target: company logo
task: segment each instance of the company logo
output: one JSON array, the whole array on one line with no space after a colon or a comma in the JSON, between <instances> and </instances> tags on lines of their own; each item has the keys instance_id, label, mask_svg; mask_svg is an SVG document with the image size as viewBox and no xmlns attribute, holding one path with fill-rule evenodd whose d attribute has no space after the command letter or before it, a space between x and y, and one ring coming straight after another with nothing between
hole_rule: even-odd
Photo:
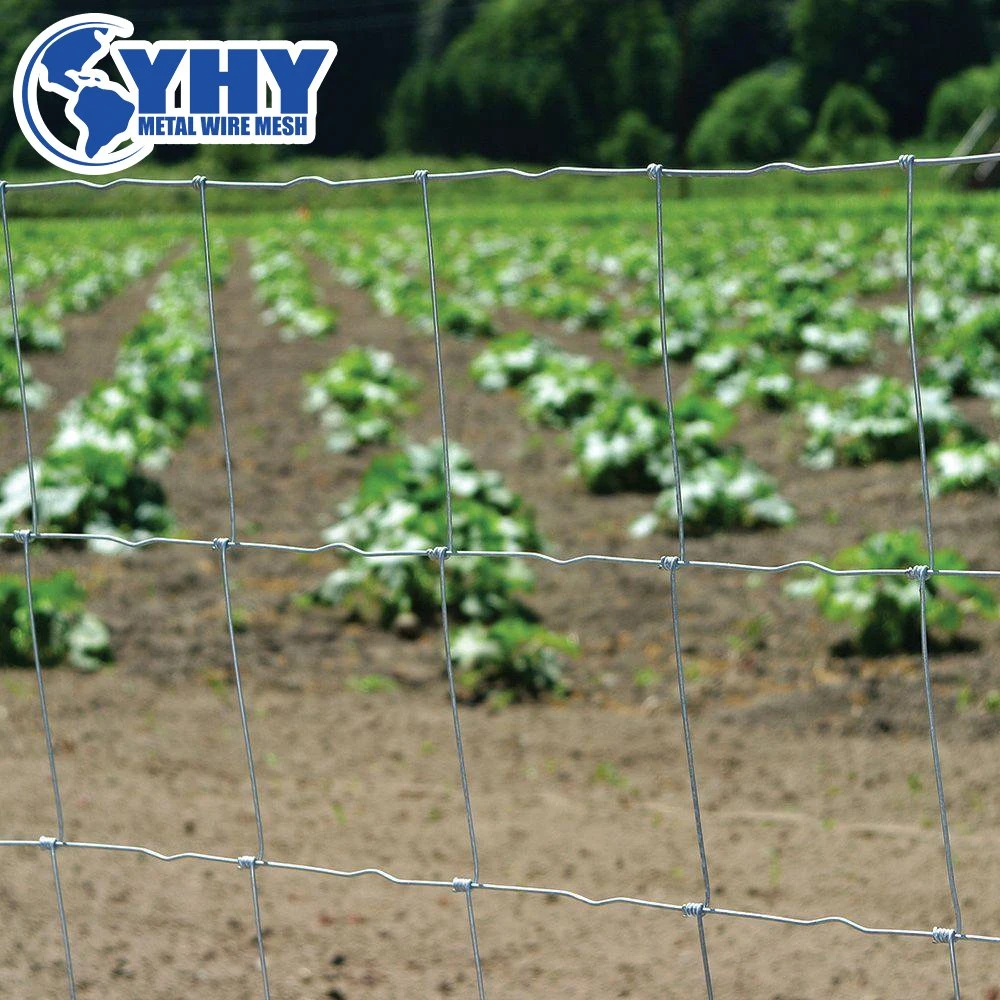
<instances>
[{"instance_id":1,"label":"company logo","mask_svg":"<svg viewBox=\"0 0 1000 1000\"><path fill-rule=\"evenodd\" d=\"M15 78L14 103L19 125L33 148L49 162L74 173L105 174L126 170L150 154L157 144L307 144L315 139L317 91L337 53L337 46L327 41L163 41L155 43L132 40L133 26L127 19L105 14L81 14L61 20L37 36L21 58ZM39 91L52 93L64 101L62 112L77 137L74 146L58 138L39 110Z\"/></svg>"}]
</instances>

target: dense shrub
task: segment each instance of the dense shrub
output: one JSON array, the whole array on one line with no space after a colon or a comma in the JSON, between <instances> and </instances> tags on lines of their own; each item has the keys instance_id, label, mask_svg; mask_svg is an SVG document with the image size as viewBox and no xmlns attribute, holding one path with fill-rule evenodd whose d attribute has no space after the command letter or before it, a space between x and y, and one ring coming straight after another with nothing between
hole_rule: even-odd
<instances>
[{"instance_id":1,"label":"dense shrub","mask_svg":"<svg viewBox=\"0 0 1000 1000\"><path fill-rule=\"evenodd\" d=\"M647 164L651 162L663 163L668 162L674 145L672 138L663 130L653 125L643 111L634 109L625 112L619 117L613 131L597 146L597 157L600 162L613 166L630 167Z\"/></svg>"},{"instance_id":2,"label":"dense shrub","mask_svg":"<svg viewBox=\"0 0 1000 1000\"><path fill-rule=\"evenodd\" d=\"M840 82L829 92L818 113L816 127L805 148L805 156L811 160L821 162L874 160L886 155L889 145L888 135L889 119L887 114L863 88Z\"/></svg>"},{"instance_id":3,"label":"dense shrub","mask_svg":"<svg viewBox=\"0 0 1000 1000\"><path fill-rule=\"evenodd\" d=\"M796 67L774 66L748 74L735 81L718 94L696 124L688 143L688 156L693 163L706 166L733 164L759 163L792 157L800 148L809 131L810 115L803 105L800 94L801 74Z\"/></svg>"},{"instance_id":4,"label":"dense shrub","mask_svg":"<svg viewBox=\"0 0 1000 1000\"><path fill-rule=\"evenodd\" d=\"M931 97L928 107L925 134L928 139L942 141L946 140L953 141L964 135L985 108L1000 105L1000 63L992 66L973 66L940 83Z\"/></svg>"},{"instance_id":5,"label":"dense shrub","mask_svg":"<svg viewBox=\"0 0 1000 1000\"><path fill-rule=\"evenodd\" d=\"M522 0L516 3L482 3L473 21L436 60L419 60L404 75L392 99L385 127L390 148L455 154L476 153L489 157L539 162L573 158L594 159L599 143L616 132L623 109L635 109L658 129L669 128L677 84L679 48L673 28L657 0L609 3L604 0Z\"/></svg>"},{"instance_id":6,"label":"dense shrub","mask_svg":"<svg viewBox=\"0 0 1000 1000\"><path fill-rule=\"evenodd\" d=\"M976 0L795 0L789 6L794 55L803 72L803 95L806 108L816 112L836 83L845 82L864 88L890 114L893 136L914 136L923 129L928 101L937 83L965 67L989 58L991 26L989 6Z\"/></svg>"}]
</instances>

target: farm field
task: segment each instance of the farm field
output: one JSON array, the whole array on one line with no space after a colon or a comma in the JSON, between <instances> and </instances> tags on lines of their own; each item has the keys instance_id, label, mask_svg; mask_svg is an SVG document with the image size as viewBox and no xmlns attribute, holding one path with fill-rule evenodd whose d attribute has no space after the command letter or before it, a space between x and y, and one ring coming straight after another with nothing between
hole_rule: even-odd
<instances>
[{"instance_id":1,"label":"farm field","mask_svg":"<svg viewBox=\"0 0 1000 1000\"><path fill-rule=\"evenodd\" d=\"M901 569L927 560L906 309L904 187L896 174L881 193L670 201L665 205L666 323L689 560L775 566L796 560ZM915 621L916 581L816 586L816 573L750 573L683 565L677 571L680 634L715 906L800 917L843 915L872 927L952 927ZM630 189L583 184L561 203L520 202L517 183L487 200L430 197L455 507L456 547L658 559L678 553L675 483L661 364L653 187L643 178ZM307 210L210 215L214 295L239 541L313 547L335 539L369 550L428 550L445 543L438 392L423 216L415 185L368 208L319 189ZM678 700L668 574L656 565L453 557L445 565L467 762L485 880L682 903L703 898ZM229 546L233 618L253 739L268 858L447 881L470 870L431 558L419 564ZM193 197L190 214L70 222L18 220L12 196L12 234L41 532L212 540L230 536L230 508L208 333L200 223ZM210 546L157 544L129 551L106 541L32 543L32 575L46 594L46 684L69 839L238 856L256 848L217 554ZM918 192L914 233L915 304L938 565L994 570L1000 533L1000 199ZM80 996L248 997L260 990L246 873L188 860L172 863L65 849L59 856ZM475 995L464 903L450 892L264 870L257 872L273 996L320 997ZM704 990L696 923L675 913L474 891L489 996L680 996ZM964 929L1000 932L1000 843L993 748L1000 726L998 587L955 576L929 581L930 660ZM717 997L949 997L948 948L923 939L868 937L842 926L799 928L709 915L705 921ZM15 585L24 554L12 538L3 549L0 717L0 837L31 839L53 832L51 791L31 659ZM29 848L5 848L0 894L12 933L0 934L0 995L50 997L65 987L48 857ZM0 533L31 526L19 388L8 319L0 330ZM1000 997L1000 945L957 943L964 996Z\"/></svg>"}]
</instances>

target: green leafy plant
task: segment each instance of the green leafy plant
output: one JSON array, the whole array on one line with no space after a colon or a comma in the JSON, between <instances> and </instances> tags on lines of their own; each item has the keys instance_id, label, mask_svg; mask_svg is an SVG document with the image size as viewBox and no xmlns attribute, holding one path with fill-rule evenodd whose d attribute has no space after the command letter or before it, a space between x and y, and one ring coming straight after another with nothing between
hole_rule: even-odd
<instances>
[{"instance_id":1,"label":"green leafy plant","mask_svg":"<svg viewBox=\"0 0 1000 1000\"><path fill-rule=\"evenodd\" d=\"M785 589L790 596L814 599L823 617L834 622L849 622L854 628L854 643L860 652L870 655L884 655L896 652L915 652L921 649L920 611L918 584L906 576L833 576L817 574L790 582ZM991 618L997 614L997 601L991 590L972 578L930 574L926 584L928 598L926 607L929 638L942 645L955 641L966 614L974 612ZM833 567L839 569L903 569L924 563L926 559L925 543L916 531L879 533L868 537L861 544L841 550L833 560ZM940 570L966 570L967 564L955 550L935 549L936 568Z\"/></svg>"},{"instance_id":2,"label":"green leafy plant","mask_svg":"<svg viewBox=\"0 0 1000 1000\"><path fill-rule=\"evenodd\" d=\"M559 351L548 341L537 337L527 329L510 333L496 339L473 360L470 366L470 373L479 386L488 391L497 391L511 387L519 387L532 375L542 370L545 360Z\"/></svg>"},{"instance_id":3,"label":"green leafy plant","mask_svg":"<svg viewBox=\"0 0 1000 1000\"><path fill-rule=\"evenodd\" d=\"M42 666L55 666L65 661L79 670L94 671L112 658L107 627L94 615L84 610L85 593L71 572L63 571L44 579L35 578L32 583L32 596L39 657ZM23 577L11 574L0 576L0 666L33 667L34 660L27 592Z\"/></svg>"},{"instance_id":4,"label":"green leafy plant","mask_svg":"<svg viewBox=\"0 0 1000 1000\"><path fill-rule=\"evenodd\" d=\"M305 375L306 390L304 404L307 412L318 413L326 436L326 447L335 452L351 451L370 443L383 443L392 440L398 422L406 410L407 401L417 390L419 382L395 365L393 357L389 352L352 346L322 372Z\"/></svg>"},{"instance_id":5,"label":"green leafy plant","mask_svg":"<svg viewBox=\"0 0 1000 1000\"><path fill-rule=\"evenodd\" d=\"M372 459L355 498L342 506L343 520L325 532L327 541L343 541L367 550L432 550L446 538L442 447L437 443L429 446L409 445L405 451ZM344 605L358 616L391 625L400 614L413 613L421 623L435 622L440 610L438 567L435 559L373 559L358 557L349 559L348 566L329 575L316 594L325 603ZM453 493L453 523L456 548L478 550L525 550L541 547L533 517L520 499L504 486L498 472L478 470L464 450L453 445L450 452ZM531 588L533 579L521 560L464 557L450 561L446 575L449 607L459 620L492 622L508 615L524 613L517 597Z\"/></svg>"},{"instance_id":6,"label":"green leafy plant","mask_svg":"<svg viewBox=\"0 0 1000 1000\"><path fill-rule=\"evenodd\" d=\"M139 537L159 533L171 526L163 487L149 475L163 468L193 425L207 418L209 406L203 383L212 368L212 349L206 326L203 265L198 255L187 254L170 267L158 281L145 313L124 340L111 381L96 383L87 394L70 402L58 416L56 433L35 466L39 521L48 530L72 533L123 533ZM24 523L31 504L28 469L23 465L0 481L0 524L10 531ZM228 253L222 244L215 246L215 281L223 281L228 268Z\"/></svg>"},{"instance_id":7,"label":"green leafy plant","mask_svg":"<svg viewBox=\"0 0 1000 1000\"><path fill-rule=\"evenodd\" d=\"M666 344L669 357L685 361L690 360L705 343L708 333L708 317L704 302L699 299L683 298L676 296L668 303ZM662 361L662 338L658 317L644 317L634 319L606 331L602 336L602 343L609 348L622 350L631 363L639 365L655 365Z\"/></svg>"},{"instance_id":8,"label":"green leafy plant","mask_svg":"<svg viewBox=\"0 0 1000 1000\"><path fill-rule=\"evenodd\" d=\"M589 415L602 400L623 395L629 391L608 362L595 362L587 356L557 352L544 357L537 371L524 380L521 387L525 396L524 412L528 419L540 425L561 428L571 427Z\"/></svg>"},{"instance_id":9,"label":"green leafy plant","mask_svg":"<svg viewBox=\"0 0 1000 1000\"><path fill-rule=\"evenodd\" d=\"M778 411L790 408L801 388L792 372L792 358L788 355L770 353L758 344L748 343L735 339L720 342L711 349L700 352L694 359L694 370L687 390L695 396L710 393L724 406L734 406L744 401L750 401L765 409Z\"/></svg>"},{"instance_id":10,"label":"green leafy plant","mask_svg":"<svg viewBox=\"0 0 1000 1000\"><path fill-rule=\"evenodd\" d=\"M778 494L775 481L752 462L734 451L720 456L706 458L682 470L684 518L685 528L692 534L705 534L722 530L750 530L765 527L781 527L795 522L795 513L790 503ZM669 487L660 494L652 512L636 520L629 529L632 536L645 537L658 528L673 528L677 523L676 491Z\"/></svg>"},{"instance_id":11,"label":"green leafy plant","mask_svg":"<svg viewBox=\"0 0 1000 1000\"><path fill-rule=\"evenodd\" d=\"M15 409L21 407L21 397L16 354L13 349L0 341L0 409ZM33 378L31 369L27 362L23 362L25 385L25 395L28 408L39 408L45 405L51 396L51 389Z\"/></svg>"},{"instance_id":12,"label":"green leafy plant","mask_svg":"<svg viewBox=\"0 0 1000 1000\"><path fill-rule=\"evenodd\" d=\"M281 340L291 341L301 337L316 338L332 332L336 328L338 319L336 311L319 303L307 264L290 248L279 234L272 233L250 240L250 248L253 261L250 272L257 285L257 297L265 307L262 317L267 324L279 326Z\"/></svg>"},{"instance_id":13,"label":"green leafy plant","mask_svg":"<svg viewBox=\"0 0 1000 1000\"><path fill-rule=\"evenodd\" d=\"M969 489L986 489L1000 492L1000 442L988 441L937 449L931 456L932 475L932 485L936 492L941 493Z\"/></svg>"},{"instance_id":14,"label":"green leafy plant","mask_svg":"<svg viewBox=\"0 0 1000 1000\"><path fill-rule=\"evenodd\" d=\"M579 646L566 636L551 632L531 622L518 618L506 618L489 625L471 624L455 630L450 641L457 682L471 700L480 700L494 691L516 692L530 696L549 694L560 695L566 692L563 668L565 658L578 655Z\"/></svg>"},{"instance_id":15,"label":"green leafy plant","mask_svg":"<svg viewBox=\"0 0 1000 1000\"><path fill-rule=\"evenodd\" d=\"M804 411L809 437L805 446L804 461L813 468L828 468L836 464L861 465L880 460L902 460L919 455L918 429L912 390L897 379L889 377L867 376L853 385L806 405ZM975 433L952 406L947 388L930 384L922 389L922 407L927 448L933 448L947 438L956 442L974 439Z\"/></svg>"},{"instance_id":16,"label":"green leafy plant","mask_svg":"<svg viewBox=\"0 0 1000 1000\"><path fill-rule=\"evenodd\" d=\"M669 420L665 406L654 400L626 392L601 400L588 416L573 427L573 444L578 469L589 489L597 493L609 493L633 490L653 491L673 483L672 453ZM735 419L731 411L713 400L688 395L677 401L674 411L679 455L685 460L685 467L696 464L700 459L721 454L721 441L731 428Z\"/></svg>"},{"instance_id":17,"label":"green leafy plant","mask_svg":"<svg viewBox=\"0 0 1000 1000\"><path fill-rule=\"evenodd\" d=\"M521 597L532 589L535 580L523 560L501 557L457 556L448 560L445 581L449 620L455 628L455 662L467 675L464 682L470 696L478 698L492 685L504 686L518 696L557 690L557 653L570 647L537 624ZM443 448L438 443L427 446L411 445L403 452L373 459L356 497L341 508L345 519L327 531L325 537L371 551L432 551L446 536ZM416 631L440 618L440 573L437 559L416 556L375 558L351 554L345 567L330 574L313 594L314 601L343 608L350 616ZM520 498L506 488L497 472L478 470L464 450L453 445L449 451L453 499L454 546L459 550L491 551L538 550L542 545L532 517ZM464 632L475 624L481 631Z\"/></svg>"}]
</instances>

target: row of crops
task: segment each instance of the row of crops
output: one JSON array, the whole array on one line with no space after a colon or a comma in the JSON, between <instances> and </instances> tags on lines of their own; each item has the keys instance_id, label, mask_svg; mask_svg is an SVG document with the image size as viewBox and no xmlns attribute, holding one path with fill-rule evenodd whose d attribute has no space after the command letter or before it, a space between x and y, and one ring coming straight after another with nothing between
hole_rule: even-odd
<instances>
[{"instance_id":1,"label":"row of crops","mask_svg":"<svg viewBox=\"0 0 1000 1000\"><path fill-rule=\"evenodd\" d=\"M757 222L727 244L721 224L708 224L685 234L682 261L672 262L667 284L667 352L684 376L674 410L688 531L701 533L789 525L796 515L773 481L729 439L740 414L756 409L789 413L801 427L800 463L812 469L916 459L920 449L911 382L897 374L871 374L874 367L906 357L907 313L901 292L906 266L902 225L857 219L823 235L815 223L793 227ZM613 228L599 250L575 233L547 227L543 235L497 235L458 223L438 235L437 272L443 332L486 342L470 373L483 391L514 393L526 423L564 431L580 483L594 493L648 492L657 494L652 511L630 526L634 535L673 534L678 521L668 413L662 402L634 390L627 371L662 364L654 250L640 226ZM935 493L972 489L993 496L1000 487L1000 442L964 414L963 400L1000 401L1000 260L982 225L968 221L917 227L918 314L921 328L923 416ZM299 244L330 264L344 283L365 290L381 313L402 316L427 333L430 326L420 229L352 226L349 231L312 226ZM787 592L814 598L827 618L853 621L860 650L875 654L919 647L919 601L910 582L849 578L794 583ZM425 517L419 532L395 509L365 508L362 502L328 536L370 548L434 545L444 526ZM375 598L374 571L359 560L327 581L326 600L338 604L365 596L369 616L389 618L419 601L397 571L395 593ZM996 614L991 591L970 580L943 577L930 583L936 606L929 626L944 643L956 635L965 611ZM872 536L832 560L845 568L909 567L926 559L922 537L909 531ZM378 440L385 440L384 385L392 362L383 358L383 371L361 387L373 365L359 365L353 402L330 421L381 424ZM958 553L941 550L939 568L966 567ZM618 354L615 363L595 359L595 339L602 355ZM335 448L351 447L349 434L337 436ZM462 536L458 548L485 547ZM389 390L393 407L406 390ZM506 330L535 320L534 329Z\"/></svg>"},{"instance_id":2,"label":"row of crops","mask_svg":"<svg viewBox=\"0 0 1000 1000\"><path fill-rule=\"evenodd\" d=\"M919 448L911 386L899 369L907 338L904 237L901 221L882 210L835 223L832 215L740 222L711 215L692 222L668 246L666 347L675 373L674 415L687 530L694 533L781 528L797 518L779 483L733 440L740 422L758 411L783 413L799 429L801 466L816 470L916 458ZM458 212L437 229L437 273L442 334L482 342L468 375L479 391L505 394L526 425L559 434L581 489L597 494L649 493L650 511L625 528L668 549L678 521L670 420L661 396L645 395L643 369L662 367L655 252L649 220L635 214L598 227L562 215L490 225ZM387 352L353 342L315 275L325 273L368 294L375 309L431 333L423 230L372 213L255 231L247 243L261 317L284 341L330 337L330 364L302 374L301 399L330 452L369 451L371 464L326 537L371 550L432 550L445 538L441 443L407 440L406 423L425 387ZM173 529L168 499L158 475L193 425L208 416L206 385L211 369L200 252L181 255L163 272L145 315L123 341L114 377L67 405L35 468L41 530L140 537ZM1000 251L976 219L919 221L915 234L924 418L934 491L975 490L995 496L1000 488L1000 443L983 417L1000 399ZM447 566L447 599L455 630L452 650L465 692L478 698L497 688L533 694L565 688L560 664L576 650L571 640L545 629L525 599L535 581L521 559L461 557ZM310 595L314 601L412 637L440 616L438 566L434 560L373 560L351 556ZM544 550L532 512L496 473L479 469L458 443L451 454L454 548L469 550ZM788 592L814 599L829 618L852 620L861 649L873 653L912 648L919 637L915 587L893 580L796 581ZM17 285L45 290L36 312L91 308L153 265L156 256L132 244L124 251L100 251L107 287L96 299L74 298L87 275L71 255ZM965 610L996 613L992 592L966 580L932 577L933 628L944 642L956 634ZM908 566L925 560L919 536L889 533L869 538L836 558L845 566ZM23 527L30 515L27 470L21 467L0 482L0 531ZM26 349L43 349L26 321L21 330ZM216 275L224 279L229 251L217 247ZM944 552L941 565L964 566L958 554ZM84 620L79 593L71 619Z\"/></svg>"},{"instance_id":3,"label":"row of crops","mask_svg":"<svg viewBox=\"0 0 1000 1000\"><path fill-rule=\"evenodd\" d=\"M123 337L110 379L97 381L86 393L69 401L55 417L55 432L39 454L37 446L32 470L25 464L7 471L0 483L0 532L14 532L31 523L33 478L39 530L64 534L112 535L141 539L173 528L163 485L157 478L192 427L210 415L206 380L213 364L204 290L204 265L201 249L185 251L162 271L140 320ZM53 335L39 343L26 316L62 317L61 305L73 312L92 311L111 295L152 268L168 248L161 239L155 246L134 243L119 251L91 247L60 258L45 273L48 297L37 307L31 301L19 310L22 351L29 356L36 350L62 351L66 342L61 328L53 322ZM40 660L47 665L67 660L80 669L95 669L111 657L109 632L85 607L85 592L70 572L34 581L33 595ZM4 635L0 648L5 664L32 665L32 638L24 583L17 575L0 577L0 619ZM216 281L226 280L228 249L220 243L214 247ZM119 552L120 547L96 537L88 542L96 551ZM16 276L21 292L31 289L35 281L21 282L20 259ZM28 258L24 264L28 275L39 273ZM12 350L13 330L3 346Z\"/></svg>"},{"instance_id":4,"label":"row of crops","mask_svg":"<svg viewBox=\"0 0 1000 1000\"><path fill-rule=\"evenodd\" d=\"M114 247L81 249L77 246L56 247L44 254L30 255L18 260L17 285L19 292L19 339L24 353L61 351L65 345L64 316L92 311L155 266L163 253L150 242L133 242L124 249ZM0 408L20 408L21 400L12 312L6 308L0 316ZM50 397L48 387L34 378L29 360L23 363L26 402L30 408L43 407ZM4 288L8 284L4 272Z\"/></svg>"}]
</instances>

